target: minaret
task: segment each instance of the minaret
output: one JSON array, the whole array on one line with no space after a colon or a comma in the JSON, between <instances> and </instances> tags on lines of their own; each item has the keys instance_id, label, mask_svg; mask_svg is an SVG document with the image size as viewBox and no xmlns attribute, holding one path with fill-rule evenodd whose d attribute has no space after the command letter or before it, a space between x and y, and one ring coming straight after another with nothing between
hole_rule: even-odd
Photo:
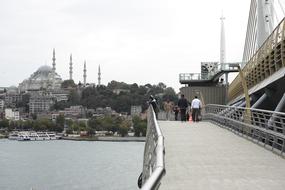
<instances>
[{"instance_id":1,"label":"minaret","mask_svg":"<svg viewBox=\"0 0 285 190\"><path fill-rule=\"evenodd\" d=\"M54 73L56 70L56 66L55 59L56 61L55 54L55 49L53 49L53 53L52 64L52 69Z\"/></svg>"},{"instance_id":2,"label":"minaret","mask_svg":"<svg viewBox=\"0 0 285 190\"><path fill-rule=\"evenodd\" d=\"M99 64L98 73L98 86L102 85L101 84L101 73L100 66Z\"/></svg>"},{"instance_id":3,"label":"minaret","mask_svg":"<svg viewBox=\"0 0 285 190\"><path fill-rule=\"evenodd\" d=\"M87 78L86 71L86 61L84 61L84 67L83 74L84 88L86 85L86 76Z\"/></svg>"},{"instance_id":4,"label":"minaret","mask_svg":"<svg viewBox=\"0 0 285 190\"><path fill-rule=\"evenodd\" d=\"M69 79L72 80L72 76L73 72L72 69L73 71L72 63L73 65L72 60L72 53L70 56L70 61L69 66L70 64L69 69Z\"/></svg>"},{"instance_id":5,"label":"minaret","mask_svg":"<svg viewBox=\"0 0 285 190\"><path fill-rule=\"evenodd\" d=\"M221 64L225 63L226 59L225 61L226 57L225 42L225 36L224 21L225 17L223 17L223 14L220 19L221 21L221 29L220 44L220 64Z\"/></svg>"}]
</instances>

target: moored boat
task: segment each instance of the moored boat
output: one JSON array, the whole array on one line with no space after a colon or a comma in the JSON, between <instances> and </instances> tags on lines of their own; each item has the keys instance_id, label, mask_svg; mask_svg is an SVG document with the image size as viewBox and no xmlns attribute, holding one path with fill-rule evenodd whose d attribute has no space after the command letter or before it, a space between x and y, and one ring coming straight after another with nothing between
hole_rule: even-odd
<instances>
[{"instance_id":1,"label":"moored boat","mask_svg":"<svg viewBox=\"0 0 285 190\"><path fill-rule=\"evenodd\" d=\"M14 132L10 133L8 139L12 140L25 141L29 141L27 140L34 141L52 140L60 139L59 138L59 136L55 136L57 135L53 132L40 132L28 131L30 132L25 131L23 132Z\"/></svg>"},{"instance_id":2,"label":"moored boat","mask_svg":"<svg viewBox=\"0 0 285 190\"><path fill-rule=\"evenodd\" d=\"M18 132L13 132L9 134L8 139L11 140L18 140L19 137Z\"/></svg>"},{"instance_id":3,"label":"moored boat","mask_svg":"<svg viewBox=\"0 0 285 190\"><path fill-rule=\"evenodd\" d=\"M30 140L29 133L25 132L19 132L18 135L18 139L16 140L21 141L29 141Z\"/></svg>"}]
</instances>

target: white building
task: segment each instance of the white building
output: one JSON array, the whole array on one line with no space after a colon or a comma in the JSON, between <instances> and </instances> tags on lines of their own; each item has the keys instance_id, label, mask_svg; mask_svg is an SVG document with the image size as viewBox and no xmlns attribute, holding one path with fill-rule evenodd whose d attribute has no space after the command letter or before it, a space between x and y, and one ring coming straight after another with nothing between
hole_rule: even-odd
<instances>
[{"instance_id":1,"label":"white building","mask_svg":"<svg viewBox=\"0 0 285 190\"><path fill-rule=\"evenodd\" d=\"M19 111L13 111L12 109L8 108L9 109L5 109L5 118L9 120L13 120L17 121L21 118L20 117Z\"/></svg>"},{"instance_id":2,"label":"white building","mask_svg":"<svg viewBox=\"0 0 285 190\"><path fill-rule=\"evenodd\" d=\"M39 113L46 112L50 111L50 109L54 102L52 96L43 94L35 94L30 97L29 106L29 113Z\"/></svg>"},{"instance_id":3,"label":"white building","mask_svg":"<svg viewBox=\"0 0 285 190\"><path fill-rule=\"evenodd\" d=\"M123 92L126 93L130 93L130 90L126 89L115 89L114 88L113 93L118 95Z\"/></svg>"},{"instance_id":4,"label":"white building","mask_svg":"<svg viewBox=\"0 0 285 190\"><path fill-rule=\"evenodd\" d=\"M3 110L5 105L5 104L4 100L1 100L0 98L0 110Z\"/></svg>"},{"instance_id":5,"label":"white building","mask_svg":"<svg viewBox=\"0 0 285 190\"><path fill-rule=\"evenodd\" d=\"M56 113L52 113L54 114L51 114L51 120L55 122L57 118L60 114Z\"/></svg>"},{"instance_id":6,"label":"white building","mask_svg":"<svg viewBox=\"0 0 285 190\"><path fill-rule=\"evenodd\" d=\"M16 92L9 92L8 94L8 92L4 95L6 107L15 107L17 103L22 101L22 95Z\"/></svg>"},{"instance_id":7,"label":"white building","mask_svg":"<svg viewBox=\"0 0 285 190\"><path fill-rule=\"evenodd\" d=\"M48 93L58 102L63 101L68 101L69 91L60 89L54 89L56 90L52 90Z\"/></svg>"},{"instance_id":8,"label":"white building","mask_svg":"<svg viewBox=\"0 0 285 190\"><path fill-rule=\"evenodd\" d=\"M63 110L59 111L59 114L63 114L66 117L72 117L70 118L79 117L83 117L81 116L85 115L85 110L83 106L79 105L77 106L72 106L68 108L66 108Z\"/></svg>"},{"instance_id":9,"label":"white building","mask_svg":"<svg viewBox=\"0 0 285 190\"><path fill-rule=\"evenodd\" d=\"M139 116L140 115L142 111L142 107L140 106L131 106L131 116L135 116L135 115Z\"/></svg>"}]
</instances>

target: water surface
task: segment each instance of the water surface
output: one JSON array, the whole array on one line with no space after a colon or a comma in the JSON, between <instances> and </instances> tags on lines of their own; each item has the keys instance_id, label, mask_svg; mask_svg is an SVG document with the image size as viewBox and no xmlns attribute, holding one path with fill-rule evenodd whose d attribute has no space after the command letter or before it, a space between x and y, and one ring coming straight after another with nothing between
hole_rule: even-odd
<instances>
[{"instance_id":1,"label":"water surface","mask_svg":"<svg viewBox=\"0 0 285 190\"><path fill-rule=\"evenodd\" d=\"M37 141L23 142L6 140L0 140L0 190L32 190L73 190L77 189L84 190L107 190L111 189L118 190L130 190L137 189L137 179L142 169L144 143L140 142L102 142L66 141L62 140L54 141Z\"/></svg>"}]
</instances>

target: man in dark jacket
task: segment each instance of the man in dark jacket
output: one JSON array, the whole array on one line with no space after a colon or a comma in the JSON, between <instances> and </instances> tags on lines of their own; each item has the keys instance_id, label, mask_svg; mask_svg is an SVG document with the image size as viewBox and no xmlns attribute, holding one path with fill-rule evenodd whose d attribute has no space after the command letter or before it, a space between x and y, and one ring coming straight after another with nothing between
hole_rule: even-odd
<instances>
[{"instance_id":1,"label":"man in dark jacket","mask_svg":"<svg viewBox=\"0 0 285 190\"><path fill-rule=\"evenodd\" d=\"M185 99L184 94L181 94L181 97L178 101L178 106L180 110L181 119L182 123L184 121L186 121L186 111L188 107L188 102L186 98Z\"/></svg>"},{"instance_id":2,"label":"man in dark jacket","mask_svg":"<svg viewBox=\"0 0 285 190\"><path fill-rule=\"evenodd\" d=\"M154 111L156 116L156 119L158 119L158 112L159 110L156 99L151 95L149 98L149 104L152 105Z\"/></svg>"}]
</instances>

